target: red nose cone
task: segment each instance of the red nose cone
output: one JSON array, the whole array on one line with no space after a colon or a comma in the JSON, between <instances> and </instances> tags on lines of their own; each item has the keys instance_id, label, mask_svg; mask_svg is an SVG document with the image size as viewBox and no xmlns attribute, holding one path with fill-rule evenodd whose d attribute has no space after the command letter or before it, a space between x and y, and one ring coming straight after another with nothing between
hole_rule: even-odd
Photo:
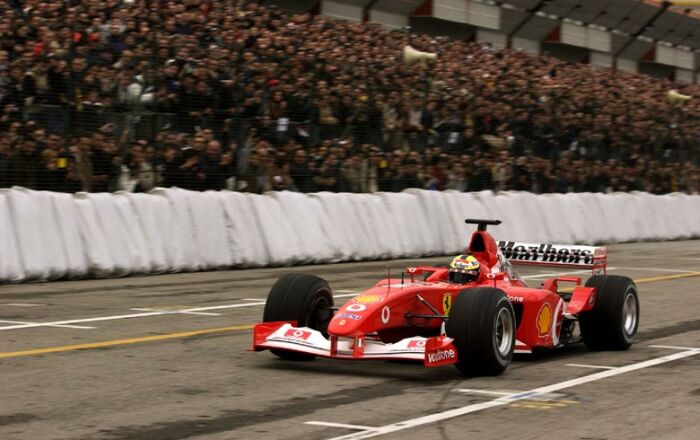
<instances>
[{"instance_id":1,"label":"red nose cone","mask_svg":"<svg viewBox=\"0 0 700 440\"><path fill-rule=\"evenodd\" d=\"M369 294L366 293L355 297L340 308L329 324L328 333L338 336L353 336L370 332L376 330L376 324L377 310L381 308L385 299L383 295Z\"/></svg>"}]
</instances>

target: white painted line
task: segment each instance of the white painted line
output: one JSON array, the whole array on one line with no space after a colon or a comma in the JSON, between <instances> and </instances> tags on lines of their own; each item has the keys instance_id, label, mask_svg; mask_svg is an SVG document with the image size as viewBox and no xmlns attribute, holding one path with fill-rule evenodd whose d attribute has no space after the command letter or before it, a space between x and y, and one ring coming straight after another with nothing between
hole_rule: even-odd
<instances>
[{"instance_id":1,"label":"white painted line","mask_svg":"<svg viewBox=\"0 0 700 440\"><path fill-rule=\"evenodd\" d=\"M696 350L700 349L700 348L684 347L679 346L661 345L651 345L648 347L655 348L673 349L678 350Z\"/></svg>"},{"instance_id":2,"label":"white painted line","mask_svg":"<svg viewBox=\"0 0 700 440\"><path fill-rule=\"evenodd\" d=\"M572 363L570 364L566 364L566 366L573 367L587 368L596 369L613 369L617 367L614 367L598 365L580 364Z\"/></svg>"},{"instance_id":3,"label":"white painted line","mask_svg":"<svg viewBox=\"0 0 700 440\"><path fill-rule=\"evenodd\" d=\"M337 289L339 290L334 290L335 292L348 293L358 293L362 290L358 290L342 289Z\"/></svg>"},{"instance_id":4,"label":"white painted line","mask_svg":"<svg viewBox=\"0 0 700 440\"><path fill-rule=\"evenodd\" d=\"M52 324L50 325L44 325L42 326L53 327L67 328L80 329L93 329L96 327L86 326L70 325L62 324L64 325L58 324ZM0 322L5 323L13 324L26 325L33 326L38 323L22 321L8 320L0 320Z\"/></svg>"},{"instance_id":5,"label":"white painted line","mask_svg":"<svg viewBox=\"0 0 700 440\"><path fill-rule=\"evenodd\" d=\"M335 294L332 296L335 298L340 298L356 296L359 291L337 290L334 292L351 292L353 293ZM256 298L242 298L239 300L246 301L266 301L266 299Z\"/></svg>"},{"instance_id":6,"label":"white painted line","mask_svg":"<svg viewBox=\"0 0 700 440\"><path fill-rule=\"evenodd\" d=\"M45 304L31 303L3 303L5 304L0 304L0 305L4 306L23 307L36 307L45 306Z\"/></svg>"},{"instance_id":7,"label":"white painted line","mask_svg":"<svg viewBox=\"0 0 700 440\"><path fill-rule=\"evenodd\" d=\"M685 351L599 372L573 379L537 388L524 392L501 397L485 402L470 405L399 422L374 428L370 431L364 431L333 438L329 440L356 440L374 437L421 426L500 406L505 406L515 402L573 387L634 371L655 366L700 354L700 348Z\"/></svg>"},{"instance_id":8,"label":"white painted line","mask_svg":"<svg viewBox=\"0 0 700 440\"><path fill-rule=\"evenodd\" d=\"M474 389L454 389L453 391L466 394L481 395L493 397L508 396L521 393L521 391L509 390L496 390ZM559 401L566 395L561 393L546 393L527 399L534 401L539 402L546 401L544 402Z\"/></svg>"},{"instance_id":9,"label":"white painted line","mask_svg":"<svg viewBox=\"0 0 700 440\"><path fill-rule=\"evenodd\" d=\"M165 311L183 314L195 315L214 316L221 316L221 313L201 312L180 311L176 309L167 309L147 308L130 308L130 310L135 311L148 311L146 312L155 311Z\"/></svg>"},{"instance_id":10,"label":"white painted line","mask_svg":"<svg viewBox=\"0 0 700 440\"><path fill-rule=\"evenodd\" d=\"M120 315L116 315L88 318L49 322L43 323L30 323L0 327L0 331L51 326L49 327L61 326L90 322L96 322L156 316L180 314L184 312L195 312L236 308L256 306L265 304L265 302L258 302L256 303L234 304L186 309L174 311L157 311Z\"/></svg>"},{"instance_id":11,"label":"white painted line","mask_svg":"<svg viewBox=\"0 0 700 440\"><path fill-rule=\"evenodd\" d=\"M692 273L697 272L697 270L681 269L671 269L655 268L635 267L631 267L625 266L627 267L618 267L615 269L622 270L634 270L645 271L658 272L683 273ZM607 269L610 270L612 269Z\"/></svg>"},{"instance_id":12,"label":"white painted line","mask_svg":"<svg viewBox=\"0 0 700 440\"><path fill-rule=\"evenodd\" d=\"M474 389L456 389L452 391L468 394L482 395L491 396L506 396L511 395L517 393L517 391L498 391Z\"/></svg>"},{"instance_id":13,"label":"white painted line","mask_svg":"<svg viewBox=\"0 0 700 440\"><path fill-rule=\"evenodd\" d=\"M306 421L305 424L321 426L334 427L355 430L359 430L366 431L374 429L374 428L368 426L360 425L355 425L339 423L328 422L316 421Z\"/></svg>"}]
</instances>

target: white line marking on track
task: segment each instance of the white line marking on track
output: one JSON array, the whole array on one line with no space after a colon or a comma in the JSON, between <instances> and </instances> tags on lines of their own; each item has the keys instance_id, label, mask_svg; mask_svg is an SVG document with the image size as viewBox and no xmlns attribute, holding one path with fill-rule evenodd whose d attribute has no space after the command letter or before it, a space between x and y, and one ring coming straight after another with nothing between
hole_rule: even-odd
<instances>
[{"instance_id":1,"label":"white line marking on track","mask_svg":"<svg viewBox=\"0 0 700 440\"><path fill-rule=\"evenodd\" d=\"M587 368L596 369L613 369L617 367L615 367L598 365L580 364L574 363L570 363L572 364L566 364L566 366L573 367Z\"/></svg>"},{"instance_id":2,"label":"white line marking on track","mask_svg":"<svg viewBox=\"0 0 700 440\"><path fill-rule=\"evenodd\" d=\"M678 346L662 345L651 345L648 347L655 348L673 349L678 350L696 350L699 348L685 347Z\"/></svg>"},{"instance_id":3,"label":"white line marking on track","mask_svg":"<svg viewBox=\"0 0 700 440\"><path fill-rule=\"evenodd\" d=\"M51 327L60 326L90 322L95 322L116 320L156 316L182 314L185 312L197 312L213 310L217 310L246 307L262 305L266 302L258 302L256 303L234 304L216 306L202 307L172 311L166 310L120 315L114 315L81 319L77 319L40 323L29 323L25 324L0 327L0 331L49 326Z\"/></svg>"},{"instance_id":4,"label":"white line marking on track","mask_svg":"<svg viewBox=\"0 0 700 440\"><path fill-rule=\"evenodd\" d=\"M24 307L36 307L45 306L45 304L31 303L2 303L4 304L0 304L2 306Z\"/></svg>"},{"instance_id":5,"label":"white line marking on track","mask_svg":"<svg viewBox=\"0 0 700 440\"><path fill-rule=\"evenodd\" d=\"M71 325L61 324L42 324L42 326L53 327L67 328L80 329L93 329L96 327L86 326ZM0 320L0 323L16 324L21 325L26 325L33 326L39 323L22 321L8 320Z\"/></svg>"},{"instance_id":6,"label":"white line marking on track","mask_svg":"<svg viewBox=\"0 0 700 440\"><path fill-rule=\"evenodd\" d=\"M658 272L681 273L695 273L696 271L695 269L691 270L687 269L671 269L655 268L633 267L626 266L624 267L618 267L615 269L622 270L632 270L645 271Z\"/></svg>"},{"instance_id":7,"label":"white line marking on track","mask_svg":"<svg viewBox=\"0 0 700 440\"><path fill-rule=\"evenodd\" d=\"M246 301L266 301L266 299L260 298L242 298L239 300Z\"/></svg>"},{"instance_id":8,"label":"white line marking on track","mask_svg":"<svg viewBox=\"0 0 700 440\"><path fill-rule=\"evenodd\" d=\"M18 322L20 321L7 322L15 325L4 326L0 327L0 331L42 327L92 328L95 327L73 326L73 324L116 320L167 315L186 314L197 314L214 316L219 314L205 312L213 310L218 310L265 305L265 300L249 299L248 300L258 302L251 302L203 307L198 307L183 309L154 309L138 308L130 309L136 311L143 310L143 313L139 313L107 316L68 320L47 322L43 323L39 322ZM333 295L338 298L355 296L357 293L349 293L345 294Z\"/></svg>"},{"instance_id":9,"label":"white line marking on track","mask_svg":"<svg viewBox=\"0 0 700 440\"><path fill-rule=\"evenodd\" d=\"M130 310L135 311L169 311L182 314L196 315L213 316L221 316L221 313L202 312L179 311L175 309L169 309L147 308L130 308Z\"/></svg>"},{"instance_id":10,"label":"white line marking on track","mask_svg":"<svg viewBox=\"0 0 700 440\"><path fill-rule=\"evenodd\" d=\"M640 362L595 373L569 380L537 388L521 393L504 396L489 401L444 411L379 427L366 431L335 437L329 440L356 440L374 437L421 426L500 406L505 406L518 401L597 381L622 374L667 363L700 354L700 348L695 348Z\"/></svg>"},{"instance_id":11,"label":"white line marking on track","mask_svg":"<svg viewBox=\"0 0 700 440\"><path fill-rule=\"evenodd\" d=\"M693 273L697 270L679 269L669 269L655 268L633 267L619 267L616 269L623 270L634 270L643 271L658 272L681 273Z\"/></svg>"},{"instance_id":12,"label":"white line marking on track","mask_svg":"<svg viewBox=\"0 0 700 440\"><path fill-rule=\"evenodd\" d=\"M367 426L361 425L357 425L338 423L329 422L315 421L306 421L305 424L321 426L334 427L342 428L346 429L357 430L368 431L374 429L374 428Z\"/></svg>"},{"instance_id":13,"label":"white line marking on track","mask_svg":"<svg viewBox=\"0 0 700 440\"><path fill-rule=\"evenodd\" d=\"M454 389L453 391L465 394L469 394L494 397L507 396L522 393L522 391L510 390L498 390L476 389ZM528 399L536 403L544 401L546 402L559 401L563 401L562 398L567 396L561 393L547 393L545 394L540 394Z\"/></svg>"},{"instance_id":14,"label":"white line marking on track","mask_svg":"<svg viewBox=\"0 0 700 440\"><path fill-rule=\"evenodd\" d=\"M503 391L475 389L456 389L452 391L468 394L482 395L491 396L506 396L518 393L517 391Z\"/></svg>"}]
</instances>

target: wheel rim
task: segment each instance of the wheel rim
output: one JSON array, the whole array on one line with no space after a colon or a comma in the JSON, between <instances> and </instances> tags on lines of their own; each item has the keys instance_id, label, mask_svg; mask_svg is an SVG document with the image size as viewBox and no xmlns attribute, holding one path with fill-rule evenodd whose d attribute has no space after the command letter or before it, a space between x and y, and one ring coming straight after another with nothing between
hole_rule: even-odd
<instances>
[{"instance_id":1,"label":"wheel rim","mask_svg":"<svg viewBox=\"0 0 700 440\"><path fill-rule=\"evenodd\" d=\"M507 357L509 354L513 344L514 332L513 318L506 308L502 308L499 312L495 321L494 336L494 344L501 357Z\"/></svg>"},{"instance_id":2,"label":"wheel rim","mask_svg":"<svg viewBox=\"0 0 700 440\"><path fill-rule=\"evenodd\" d=\"M633 292L629 291L626 295L624 300L622 314L623 312L623 330L627 336L631 336L635 333L637 320L637 313L638 307L636 298Z\"/></svg>"}]
</instances>

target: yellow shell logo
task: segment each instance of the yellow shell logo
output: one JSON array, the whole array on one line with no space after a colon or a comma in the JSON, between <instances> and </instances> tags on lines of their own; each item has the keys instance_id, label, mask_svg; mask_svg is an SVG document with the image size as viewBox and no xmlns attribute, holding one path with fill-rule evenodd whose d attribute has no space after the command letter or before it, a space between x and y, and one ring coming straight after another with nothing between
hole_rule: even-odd
<instances>
[{"instance_id":1,"label":"yellow shell logo","mask_svg":"<svg viewBox=\"0 0 700 440\"><path fill-rule=\"evenodd\" d=\"M357 303L366 304L370 304L377 303L382 301L382 298L378 295L362 295L354 298L353 301Z\"/></svg>"},{"instance_id":2,"label":"yellow shell logo","mask_svg":"<svg viewBox=\"0 0 700 440\"><path fill-rule=\"evenodd\" d=\"M552 311L551 307L548 303L544 303L538 314L536 322L538 330L540 336L544 336L548 334L552 324Z\"/></svg>"},{"instance_id":3,"label":"yellow shell logo","mask_svg":"<svg viewBox=\"0 0 700 440\"><path fill-rule=\"evenodd\" d=\"M450 293L444 293L442 299L442 303L443 311L444 315L449 315L449 314L451 307L452 301L452 297Z\"/></svg>"}]
</instances>

